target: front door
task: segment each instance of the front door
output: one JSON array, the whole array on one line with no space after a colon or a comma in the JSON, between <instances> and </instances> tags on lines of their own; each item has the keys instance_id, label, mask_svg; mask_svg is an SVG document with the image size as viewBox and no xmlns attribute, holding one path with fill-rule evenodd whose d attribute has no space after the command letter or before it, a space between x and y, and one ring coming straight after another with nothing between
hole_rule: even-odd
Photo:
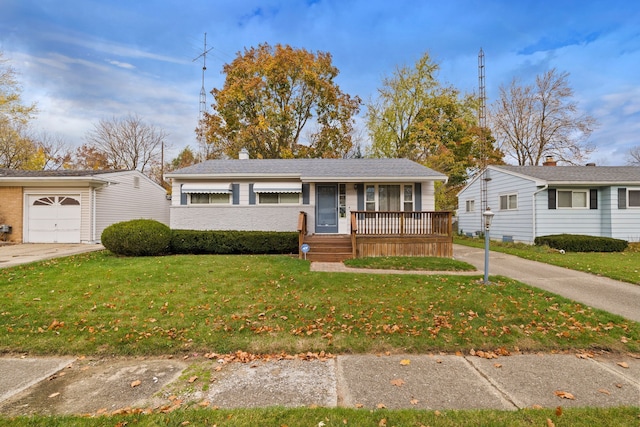
<instances>
[{"instance_id":1,"label":"front door","mask_svg":"<svg viewBox=\"0 0 640 427\"><path fill-rule=\"evenodd\" d=\"M337 184L316 184L316 220L315 229L316 233L338 233L338 189Z\"/></svg>"}]
</instances>

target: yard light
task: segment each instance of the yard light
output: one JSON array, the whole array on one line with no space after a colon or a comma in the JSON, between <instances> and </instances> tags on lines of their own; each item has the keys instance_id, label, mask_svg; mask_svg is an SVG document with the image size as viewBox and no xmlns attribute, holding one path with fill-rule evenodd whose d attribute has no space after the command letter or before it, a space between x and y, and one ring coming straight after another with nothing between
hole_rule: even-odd
<instances>
[{"instance_id":1,"label":"yard light","mask_svg":"<svg viewBox=\"0 0 640 427\"><path fill-rule=\"evenodd\" d=\"M488 278L489 270L489 240L490 228L494 214L488 206L483 214L485 229L484 238L485 236L485 250L484 273L484 284L489 284Z\"/></svg>"}]
</instances>

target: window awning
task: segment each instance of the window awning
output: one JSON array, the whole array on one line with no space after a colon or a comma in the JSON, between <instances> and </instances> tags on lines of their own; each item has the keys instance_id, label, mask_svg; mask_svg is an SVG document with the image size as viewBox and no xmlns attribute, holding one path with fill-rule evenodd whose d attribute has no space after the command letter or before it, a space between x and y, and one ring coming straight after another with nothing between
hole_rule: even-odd
<instances>
[{"instance_id":1,"label":"window awning","mask_svg":"<svg viewBox=\"0 0 640 427\"><path fill-rule=\"evenodd\" d=\"M252 190L256 193L302 193L302 182L261 182L259 183L255 183Z\"/></svg>"},{"instance_id":2,"label":"window awning","mask_svg":"<svg viewBox=\"0 0 640 427\"><path fill-rule=\"evenodd\" d=\"M231 193L231 183L192 183L188 184L182 184L182 193Z\"/></svg>"}]
</instances>

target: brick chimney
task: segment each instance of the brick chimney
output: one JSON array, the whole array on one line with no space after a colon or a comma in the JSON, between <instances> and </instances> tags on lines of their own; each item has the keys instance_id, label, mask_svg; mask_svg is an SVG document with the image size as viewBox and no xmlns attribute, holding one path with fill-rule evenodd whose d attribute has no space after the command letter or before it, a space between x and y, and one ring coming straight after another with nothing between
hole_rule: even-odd
<instances>
[{"instance_id":1,"label":"brick chimney","mask_svg":"<svg viewBox=\"0 0 640 427\"><path fill-rule=\"evenodd\" d=\"M543 162L543 166L556 166L557 164L558 163L554 160L553 156L546 156L545 158L545 162Z\"/></svg>"}]
</instances>

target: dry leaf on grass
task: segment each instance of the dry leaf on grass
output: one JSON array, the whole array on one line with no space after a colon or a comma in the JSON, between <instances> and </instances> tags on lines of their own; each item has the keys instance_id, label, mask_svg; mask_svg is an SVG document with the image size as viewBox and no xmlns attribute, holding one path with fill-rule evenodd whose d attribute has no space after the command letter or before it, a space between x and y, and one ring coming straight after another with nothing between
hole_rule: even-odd
<instances>
[{"instance_id":1,"label":"dry leaf on grass","mask_svg":"<svg viewBox=\"0 0 640 427\"><path fill-rule=\"evenodd\" d=\"M555 427L555 425L551 419L547 418L547 427Z\"/></svg>"},{"instance_id":2,"label":"dry leaf on grass","mask_svg":"<svg viewBox=\"0 0 640 427\"><path fill-rule=\"evenodd\" d=\"M385 409L386 407L383 403L379 403L375 406L379 409Z\"/></svg>"},{"instance_id":3,"label":"dry leaf on grass","mask_svg":"<svg viewBox=\"0 0 640 427\"><path fill-rule=\"evenodd\" d=\"M562 416L563 412L563 410L561 406L559 406L557 407L555 412L558 417Z\"/></svg>"},{"instance_id":4,"label":"dry leaf on grass","mask_svg":"<svg viewBox=\"0 0 640 427\"><path fill-rule=\"evenodd\" d=\"M564 399L575 400L575 399L574 395L568 392L562 391L555 391L554 394L559 397Z\"/></svg>"},{"instance_id":5,"label":"dry leaf on grass","mask_svg":"<svg viewBox=\"0 0 640 427\"><path fill-rule=\"evenodd\" d=\"M188 382L191 383L195 382L198 378L198 376L193 376L189 378Z\"/></svg>"}]
</instances>

